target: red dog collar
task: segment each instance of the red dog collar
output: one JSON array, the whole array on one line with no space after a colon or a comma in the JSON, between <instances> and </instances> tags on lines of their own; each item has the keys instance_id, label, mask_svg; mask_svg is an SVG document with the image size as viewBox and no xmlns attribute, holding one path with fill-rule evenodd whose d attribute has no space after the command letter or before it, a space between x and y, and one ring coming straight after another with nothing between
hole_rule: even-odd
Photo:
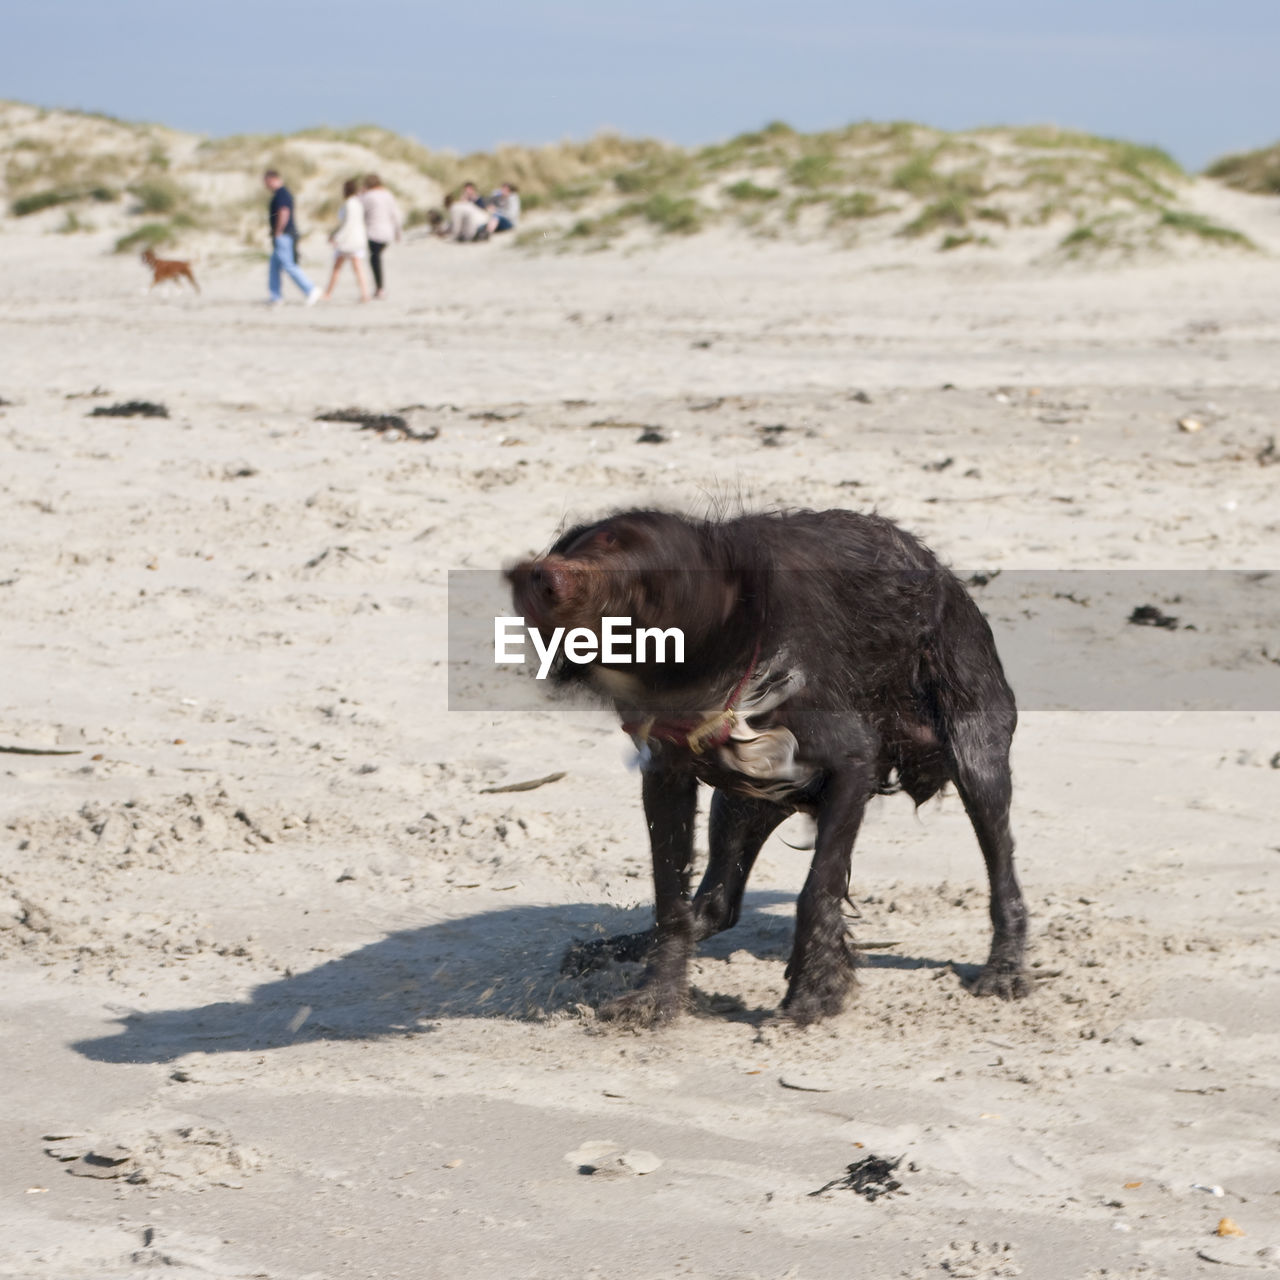
<instances>
[{"instance_id":1,"label":"red dog collar","mask_svg":"<svg viewBox=\"0 0 1280 1280\"><path fill-rule=\"evenodd\" d=\"M759 655L760 646L757 642L748 668L731 693L725 705L721 710L695 717L661 718L651 716L641 721L624 721L621 726L641 747L651 739L687 748L697 756L710 748L724 745L730 738L738 719L736 707L754 672Z\"/></svg>"}]
</instances>

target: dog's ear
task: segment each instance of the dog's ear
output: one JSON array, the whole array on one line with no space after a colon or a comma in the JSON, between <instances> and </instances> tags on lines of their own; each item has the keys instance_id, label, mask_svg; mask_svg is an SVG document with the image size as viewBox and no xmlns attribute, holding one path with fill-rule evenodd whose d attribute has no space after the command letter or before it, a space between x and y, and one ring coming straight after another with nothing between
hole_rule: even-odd
<instances>
[{"instance_id":1,"label":"dog's ear","mask_svg":"<svg viewBox=\"0 0 1280 1280\"><path fill-rule=\"evenodd\" d=\"M769 598L769 571L763 566L737 566L726 572L722 626L744 626L751 630L758 630L765 622L766 604Z\"/></svg>"},{"instance_id":2,"label":"dog's ear","mask_svg":"<svg viewBox=\"0 0 1280 1280\"><path fill-rule=\"evenodd\" d=\"M722 625L727 622L741 604L741 582L736 575L729 575L720 585L721 607L720 621Z\"/></svg>"}]
</instances>

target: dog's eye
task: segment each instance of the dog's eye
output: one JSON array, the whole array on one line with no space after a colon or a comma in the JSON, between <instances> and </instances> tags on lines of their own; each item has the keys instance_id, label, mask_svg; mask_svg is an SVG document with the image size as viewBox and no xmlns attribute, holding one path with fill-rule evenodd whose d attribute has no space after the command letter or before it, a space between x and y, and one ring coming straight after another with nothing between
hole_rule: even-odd
<instances>
[{"instance_id":1,"label":"dog's eye","mask_svg":"<svg viewBox=\"0 0 1280 1280\"><path fill-rule=\"evenodd\" d=\"M592 543L593 547L608 548L612 548L619 545L619 540L613 532L609 530L600 530L593 536Z\"/></svg>"}]
</instances>

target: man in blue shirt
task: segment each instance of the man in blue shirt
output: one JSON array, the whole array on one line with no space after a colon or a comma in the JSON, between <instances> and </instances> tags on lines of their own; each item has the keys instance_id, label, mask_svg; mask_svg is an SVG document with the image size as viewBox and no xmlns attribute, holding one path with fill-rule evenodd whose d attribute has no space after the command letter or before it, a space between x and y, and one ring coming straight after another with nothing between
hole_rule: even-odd
<instances>
[{"instance_id":1,"label":"man in blue shirt","mask_svg":"<svg viewBox=\"0 0 1280 1280\"><path fill-rule=\"evenodd\" d=\"M282 272L290 277L305 294L308 306L320 300L323 292L310 281L297 264L295 252L297 232L294 216L294 199L277 171L269 170L264 173L264 184L272 194L269 210L269 221L273 247L269 270L269 301L272 306L282 303L281 280Z\"/></svg>"}]
</instances>

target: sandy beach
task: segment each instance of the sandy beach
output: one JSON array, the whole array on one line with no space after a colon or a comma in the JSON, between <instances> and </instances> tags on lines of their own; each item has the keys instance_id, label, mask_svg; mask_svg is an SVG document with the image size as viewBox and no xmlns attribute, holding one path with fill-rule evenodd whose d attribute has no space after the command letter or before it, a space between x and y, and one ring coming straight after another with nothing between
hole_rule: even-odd
<instances>
[{"instance_id":1,"label":"sandy beach","mask_svg":"<svg viewBox=\"0 0 1280 1280\"><path fill-rule=\"evenodd\" d=\"M388 252L389 298L265 308L265 263L205 254L199 295L147 285L136 258L110 254L111 232L59 237L37 218L0 222L0 502L0 745L78 753L0 756L0 1144L0 1275L41 1280L514 1276L578 1280L1009 1276L1049 1280L1167 1280L1280 1269L1279 705L1066 708L1025 697L1014 757L1018 863L1032 913L1033 996L1015 1005L973 999L963 988L989 938L982 861L958 801L876 800L854 858L855 935L873 942L848 1012L806 1032L775 1023L809 830L793 818L764 849L739 927L700 948L692 1012L668 1028L637 1034L597 1023L593 1006L636 976L624 967L581 980L557 972L570 940L644 925L652 908L645 831L626 739L605 709L575 704L513 712L448 709L447 571L497 568L548 544L565 520L635 504L878 508L964 571L1280 570L1280 466L1267 465L1280 424L1280 202L1199 184L1193 199L1248 232L1264 253L1186 252L1116 264L1032 266L997 249L960 255L753 240L730 230L632 250L561 253L503 243L457 247L417 234ZM1139 597L1078 613L1121 671L1193 670L1207 651L1266 691L1280 653L1265 610L1229 618ZM831 1183L867 1155L901 1161L898 1192L873 1200ZM401 414L423 441L315 418L350 406ZM1181 614L1196 632L1128 626L1126 608L1150 602ZM133 398L164 403L169 418L89 416ZM565 777L529 791L491 790L555 772Z\"/></svg>"}]
</instances>

